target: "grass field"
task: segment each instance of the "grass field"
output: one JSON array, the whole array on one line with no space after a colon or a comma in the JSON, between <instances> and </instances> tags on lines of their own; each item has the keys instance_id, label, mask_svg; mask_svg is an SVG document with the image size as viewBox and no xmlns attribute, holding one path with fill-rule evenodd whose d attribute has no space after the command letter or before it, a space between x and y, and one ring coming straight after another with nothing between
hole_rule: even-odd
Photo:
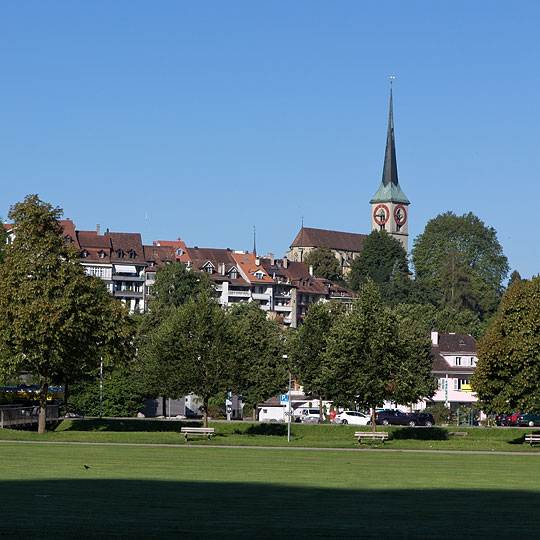
<instances>
[{"instance_id":1,"label":"grass field","mask_svg":"<svg viewBox=\"0 0 540 540\"><path fill-rule=\"evenodd\" d=\"M0 443L0 476L2 484L2 519L0 537L5 538L326 538L421 538L425 539L537 537L540 526L540 459L536 456L510 455L417 454L304 450L203 448L197 447L142 447Z\"/></svg>"},{"instance_id":2,"label":"grass field","mask_svg":"<svg viewBox=\"0 0 540 540\"><path fill-rule=\"evenodd\" d=\"M36 432L12 430L0 430L0 439L19 440L46 440L58 442L111 442L173 444L184 444L184 439L180 433L180 428L185 422L161 420L85 420L64 420L55 430L38 437ZM390 439L384 444L384 448L397 449L451 450L497 451L526 452L534 451L540 453L540 445L533 447L523 442L525 433L540 432L536 429L524 428L427 428L379 427L378 429L390 432ZM216 445L249 446L283 446L333 448L358 448L358 443L352 434L360 428L353 426L331 425L311 425L293 424L291 428L291 442L287 442L287 426L280 424L262 424L247 422L234 423L214 422L210 424L217 431L210 444ZM189 442L195 445L209 445L203 437ZM465 432L466 436L451 435L452 431ZM187 425L199 425L194 422Z\"/></svg>"}]
</instances>

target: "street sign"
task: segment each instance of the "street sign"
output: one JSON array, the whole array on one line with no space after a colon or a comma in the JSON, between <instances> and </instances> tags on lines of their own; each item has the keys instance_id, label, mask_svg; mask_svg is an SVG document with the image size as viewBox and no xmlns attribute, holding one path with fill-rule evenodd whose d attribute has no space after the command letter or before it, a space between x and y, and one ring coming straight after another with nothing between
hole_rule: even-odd
<instances>
[{"instance_id":1,"label":"street sign","mask_svg":"<svg viewBox=\"0 0 540 540\"><path fill-rule=\"evenodd\" d=\"M281 395L280 396L280 404L285 404L289 402L289 395L287 394L283 394Z\"/></svg>"}]
</instances>

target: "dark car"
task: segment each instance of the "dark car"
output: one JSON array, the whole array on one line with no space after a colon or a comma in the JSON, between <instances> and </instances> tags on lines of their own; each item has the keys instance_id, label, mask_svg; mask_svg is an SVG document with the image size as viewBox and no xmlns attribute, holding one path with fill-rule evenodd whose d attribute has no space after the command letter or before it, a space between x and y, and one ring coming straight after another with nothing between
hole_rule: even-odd
<instances>
[{"instance_id":1,"label":"dark car","mask_svg":"<svg viewBox=\"0 0 540 540\"><path fill-rule=\"evenodd\" d=\"M397 409L383 409L385 410L376 411L375 416L375 423L379 425L405 425L414 426L419 423L418 419L403 412Z\"/></svg>"},{"instance_id":2,"label":"dark car","mask_svg":"<svg viewBox=\"0 0 540 540\"><path fill-rule=\"evenodd\" d=\"M435 420L432 414L430 413L423 412L419 412L417 413L407 413L407 416L410 416L418 420L417 425L419 425L429 427L435 425Z\"/></svg>"},{"instance_id":3,"label":"dark car","mask_svg":"<svg viewBox=\"0 0 540 540\"><path fill-rule=\"evenodd\" d=\"M531 427L540 425L540 412L535 413L526 413L520 414L517 418L517 425L522 426L527 426Z\"/></svg>"}]
</instances>

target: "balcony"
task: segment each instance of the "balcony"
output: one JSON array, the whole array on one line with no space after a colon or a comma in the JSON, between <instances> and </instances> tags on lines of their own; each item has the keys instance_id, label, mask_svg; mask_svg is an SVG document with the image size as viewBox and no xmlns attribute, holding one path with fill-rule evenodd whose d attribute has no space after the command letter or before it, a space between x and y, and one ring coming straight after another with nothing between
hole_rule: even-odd
<instances>
[{"instance_id":1,"label":"balcony","mask_svg":"<svg viewBox=\"0 0 540 540\"><path fill-rule=\"evenodd\" d=\"M265 301L269 301L271 297L271 293L253 293L251 297L255 300Z\"/></svg>"},{"instance_id":2,"label":"balcony","mask_svg":"<svg viewBox=\"0 0 540 540\"><path fill-rule=\"evenodd\" d=\"M283 305L276 305L275 304L274 309L276 312L290 312L292 311L292 307L291 306Z\"/></svg>"},{"instance_id":3,"label":"balcony","mask_svg":"<svg viewBox=\"0 0 540 540\"><path fill-rule=\"evenodd\" d=\"M129 290L115 290L113 294L114 294L115 297L120 298L143 298L143 293L141 289L141 291Z\"/></svg>"},{"instance_id":4,"label":"balcony","mask_svg":"<svg viewBox=\"0 0 540 540\"><path fill-rule=\"evenodd\" d=\"M249 290L243 291L233 291L229 290L228 292L228 296L231 297L241 297L248 298L252 295L251 294Z\"/></svg>"}]
</instances>

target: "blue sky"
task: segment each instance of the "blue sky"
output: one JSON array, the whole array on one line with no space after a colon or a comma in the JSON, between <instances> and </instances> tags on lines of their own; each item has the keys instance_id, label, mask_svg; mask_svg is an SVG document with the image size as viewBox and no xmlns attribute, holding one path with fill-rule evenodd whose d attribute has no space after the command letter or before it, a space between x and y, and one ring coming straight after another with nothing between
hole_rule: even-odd
<instances>
[{"instance_id":1,"label":"blue sky","mask_svg":"<svg viewBox=\"0 0 540 540\"><path fill-rule=\"evenodd\" d=\"M76 2L4 2L0 6L0 175L3 193L0 215L5 218L10 206L32 192L62 209L80 228L142 233L145 241L182 238L191 246L251 249L256 225L258 252L283 255L299 229L302 215L306 226L362 233L370 232L370 201L381 180L388 109L389 75L393 75L396 144L400 184L411 202L409 213L410 245L431 218L450 209L460 215L470 210L495 229L511 267L527 277L540 272L540 251L536 249L540 191L538 127L540 72L538 68L540 3L533 1L380 2L342 1L113 1Z\"/></svg>"}]
</instances>

